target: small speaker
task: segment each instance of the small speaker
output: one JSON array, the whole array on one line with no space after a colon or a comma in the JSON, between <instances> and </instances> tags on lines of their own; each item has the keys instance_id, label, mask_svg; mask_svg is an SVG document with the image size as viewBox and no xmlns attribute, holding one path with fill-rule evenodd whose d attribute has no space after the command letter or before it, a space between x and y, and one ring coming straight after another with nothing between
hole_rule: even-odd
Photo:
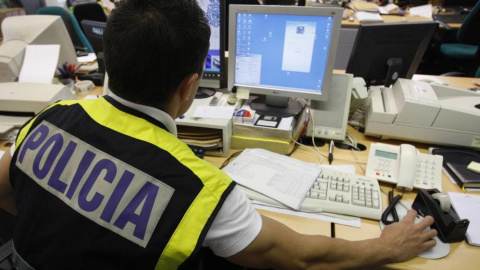
<instances>
[{"instance_id":1,"label":"small speaker","mask_svg":"<svg viewBox=\"0 0 480 270\"><path fill-rule=\"evenodd\" d=\"M312 109L313 117L310 121L307 130L307 136L317 138L332 140L345 140L351 96L353 75L351 74L333 74L332 76L330 93L329 93L327 101L316 101L312 100L310 108Z\"/></svg>"}]
</instances>

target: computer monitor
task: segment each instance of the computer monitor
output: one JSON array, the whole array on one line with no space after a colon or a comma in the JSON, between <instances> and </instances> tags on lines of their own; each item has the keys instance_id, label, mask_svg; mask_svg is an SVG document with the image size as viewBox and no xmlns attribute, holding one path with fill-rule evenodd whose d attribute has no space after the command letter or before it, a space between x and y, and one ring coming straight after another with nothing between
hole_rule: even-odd
<instances>
[{"instance_id":1,"label":"computer monitor","mask_svg":"<svg viewBox=\"0 0 480 270\"><path fill-rule=\"evenodd\" d=\"M27 45L36 45L59 44L60 50L58 66L62 66L66 62L70 64L78 65L77 57L71 40L62 20L59 16L41 15L29 15L25 16L17 16L5 18L2 23L3 42L0 48L0 82L10 82L15 80L19 75L23 63L25 51Z\"/></svg>"},{"instance_id":2,"label":"computer monitor","mask_svg":"<svg viewBox=\"0 0 480 270\"><path fill-rule=\"evenodd\" d=\"M210 46L204 68L203 77L200 88L215 88L216 89L224 87L225 73L226 69L225 60L225 42L226 38L225 34L226 22L225 14L226 8L226 1L220 0L197 0L198 4L204 11L209 22L211 30L210 42ZM200 89L199 94L203 91Z\"/></svg>"},{"instance_id":3,"label":"computer monitor","mask_svg":"<svg viewBox=\"0 0 480 270\"><path fill-rule=\"evenodd\" d=\"M87 38L95 53L98 55L98 53L103 52L103 36L104 30L106 26L106 22L93 21L89 20L82 20L81 23L83 29Z\"/></svg>"},{"instance_id":4,"label":"computer monitor","mask_svg":"<svg viewBox=\"0 0 480 270\"><path fill-rule=\"evenodd\" d=\"M411 79L418 67L434 33L438 26L437 22L410 22L408 23L387 23L367 25L360 25L358 31L350 58L347 65L346 72L354 75L354 77L361 77L366 81L367 85L382 85L389 86L395 82L397 78L404 78Z\"/></svg>"},{"instance_id":5,"label":"computer monitor","mask_svg":"<svg viewBox=\"0 0 480 270\"><path fill-rule=\"evenodd\" d=\"M313 100L327 100L331 85L331 79L341 23L343 9L336 7L315 8L307 7L267 6L249 6L231 5L229 17L229 62L228 79L229 89L235 87L249 89L250 93L264 95L263 97L253 101L251 107L259 114L282 117L294 115L300 111L303 106L293 98L303 98Z\"/></svg>"}]
</instances>

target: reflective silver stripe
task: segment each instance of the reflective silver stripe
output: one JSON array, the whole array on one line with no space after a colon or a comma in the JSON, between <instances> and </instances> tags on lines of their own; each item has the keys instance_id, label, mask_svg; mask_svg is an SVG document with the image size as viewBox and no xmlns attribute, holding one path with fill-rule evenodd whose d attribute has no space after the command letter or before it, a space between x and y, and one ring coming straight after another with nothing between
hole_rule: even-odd
<instances>
[{"instance_id":1,"label":"reflective silver stripe","mask_svg":"<svg viewBox=\"0 0 480 270\"><path fill-rule=\"evenodd\" d=\"M16 251L14 245L15 244L12 244L13 252L13 261L14 269L19 270L36 270L28 264Z\"/></svg>"}]
</instances>

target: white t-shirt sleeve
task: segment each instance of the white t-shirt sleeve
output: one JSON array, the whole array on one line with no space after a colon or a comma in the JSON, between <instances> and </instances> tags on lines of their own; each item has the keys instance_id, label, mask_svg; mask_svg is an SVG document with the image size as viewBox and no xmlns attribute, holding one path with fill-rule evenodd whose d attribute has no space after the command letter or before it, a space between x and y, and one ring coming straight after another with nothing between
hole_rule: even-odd
<instances>
[{"instance_id":1,"label":"white t-shirt sleeve","mask_svg":"<svg viewBox=\"0 0 480 270\"><path fill-rule=\"evenodd\" d=\"M260 215L252 206L250 202L243 192L240 191L238 187L235 187L228 196L217 215L203 242L203 247L209 247L217 256L224 257L231 256L241 251L245 248L256 238L260 231L262 226L262 220Z\"/></svg>"}]
</instances>

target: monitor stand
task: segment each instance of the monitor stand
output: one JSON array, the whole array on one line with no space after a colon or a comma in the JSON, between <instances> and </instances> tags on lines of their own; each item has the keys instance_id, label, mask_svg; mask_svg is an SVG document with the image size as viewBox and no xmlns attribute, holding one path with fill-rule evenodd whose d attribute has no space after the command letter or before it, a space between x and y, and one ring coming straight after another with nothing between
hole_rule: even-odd
<instances>
[{"instance_id":1,"label":"monitor stand","mask_svg":"<svg viewBox=\"0 0 480 270\"><path fill-rule=\"evenodd\" d=\"M291 98L285 97L267 95L267 96L260 97L255 99L251 102L250 106L257 114L269 116L285 117L294 116L301 112L304 106L298 101Z\"/></svg>"},{"instance_id":2,"label":"monitor stand","mask_svg":"<svg viewBox=\"0 0 480 270\"><path fill-rule=\"evenodd\" d=\"M402 59L398 58L389 58L387 61L388 69L385 81L385 87L389 87L395 83L399 77L402 69Z\"/></svg>"},{"instance_id":3,"label":"monitor stand","mask_svg":"<svg viewBox=\"0 0 480 270\"><path fill-rule=\"evenodd\" d=\"M210 97L216 94L216 90L212 88L209 88L199 87L195 96L195 99L202 99Z\"/></svg>"}]
</instances>

